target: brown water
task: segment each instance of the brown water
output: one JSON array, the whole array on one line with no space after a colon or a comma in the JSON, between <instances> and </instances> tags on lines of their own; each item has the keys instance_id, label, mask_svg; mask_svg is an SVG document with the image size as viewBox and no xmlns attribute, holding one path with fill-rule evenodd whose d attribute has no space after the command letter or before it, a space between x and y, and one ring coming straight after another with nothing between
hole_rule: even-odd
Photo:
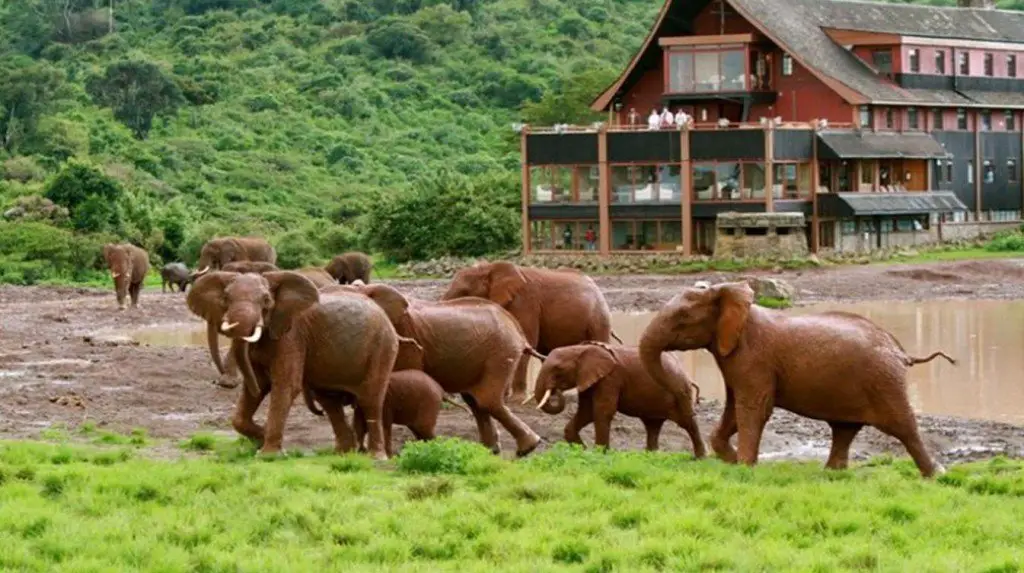
<instances>
[{"instance_id":1,"label":"brown water","mask_svg":"<svg viewBox=\"0 0 1024 573\"><path fill-rule=\"evenodd\" d=\"M785 312L797 314L834 310L855 312L870 318L893 333L911 355L924 356L941 349L959 361L956 367L941 359L911 368L908 381L913 406L921 413L1000 421L1024 424L1024 301L974 301L872 302L848 304L822 304L792 309ZM702 397L724 399L724 387L721 376L710 354L704 350L681 354L687 371L700 384ZM152 329L136 331L130 336L141 343L157 346L206 345L205 325L195 325L172 330ZM627 345L635 344L654 313L613 313L613 328ZM539 368L539 362L534 360L529 371L532 380ZM221 349L229 348L228 339L221 337Z\"/></svg>"},{"instance_id":2,"label":"brown water","mask_svg":"<svg viewBox=\"0 0 1024 573\"><path fill-rule=\"evenodd\" d=\"M1000 421L1024 424L1024 301L975 301L873 302L847 304L822 304L786 310L794 315L833 310L849 311L868 317L894 334L911 355L926 356L937 350L943 350L959 362L955 367L941 358L912 368L908 377L909 393L915 409L921 413ZM710 354L704 350L682 354L687 371L701 387L701 395L724 400L724 387L721 375ZM613 328L626 344L635 344L654 313L614 313Z\"/></svg>"}]
</instances>

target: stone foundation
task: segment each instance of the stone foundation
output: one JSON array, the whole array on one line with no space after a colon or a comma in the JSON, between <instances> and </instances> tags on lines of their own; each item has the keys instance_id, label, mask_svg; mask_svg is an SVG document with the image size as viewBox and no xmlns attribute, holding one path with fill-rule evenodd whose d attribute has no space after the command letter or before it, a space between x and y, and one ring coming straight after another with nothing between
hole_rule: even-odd
<instances>
[{"instance_id":1,"label":"stone foundation","mask_svg":"<svg viewBox=\"0 0 1024 573\"><path fill-rule=\"evenodd\" d=\"M809 252L805 231L806 223L803 213L744 213L728 212L717 215L714 258L721 259L766 257L770 258L806 256Z\"/></svg>"}]
</instances>

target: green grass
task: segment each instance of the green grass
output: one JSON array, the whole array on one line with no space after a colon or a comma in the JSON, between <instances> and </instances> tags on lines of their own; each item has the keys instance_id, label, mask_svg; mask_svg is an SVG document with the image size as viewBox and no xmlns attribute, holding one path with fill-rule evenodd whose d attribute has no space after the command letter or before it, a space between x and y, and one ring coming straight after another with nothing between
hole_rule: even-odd
<instances>
[{"instance_id":1,"label":"green grass","mask_svg":"<svg viewBox=\"0 0 1024 573\"><path fill-rule=\"evenodd\" d=\"M792 300L787 299L759 296L756 301L756 304L765 308L780 309L790 308L792 305Z\"/></svg>"},{"instance_id":2,"label":"green grass","mask_svg":"<svg viewBox=\"0 0 1024 573\"><path fill-rule=\"evenodd\" d=\"M1002 459L956 467L938 481L921 481L909 460L885 461L842 472L823 471L818 463L766 463L753 469L691 459L684 454L604 453L560 445L545 453L515 462L496 459L478 446L445 440L408 449L395 462L373 463L363 456L317 456L266 463L247 456L188 455L174 461L159 461L94 447L5 442L0 448L0 569L29 571L80 570L242 571L371 570L434 571L707 571L852 571L1016 571L1024 567L1020 546L1020 515L1024 514L1024 463Z\"/></svg>"}]
</instances>

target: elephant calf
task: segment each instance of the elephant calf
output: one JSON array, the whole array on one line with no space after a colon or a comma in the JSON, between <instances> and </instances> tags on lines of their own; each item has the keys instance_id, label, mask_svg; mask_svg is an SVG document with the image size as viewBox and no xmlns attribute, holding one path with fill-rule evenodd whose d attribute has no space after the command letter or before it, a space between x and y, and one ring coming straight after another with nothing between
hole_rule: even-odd
<instances>
[{"instance_id":1,"label":"elephant calf","mask_svg":"<svg viewBox=\"0 0 1024 573\"><path fill-rule=\"evenodd\" d=\"M162 292L166 292L168 288L174 293L174 286L178 287L179 292L184 292L187 285L192 282L191 272L185 264L178 262L166 264L160 271L162 279Z\"/></svg>"},{"instance_id":2,"label":"elephant calf","mask_svg":"<svg viewBox=\"0 0 1024 573\"><path fill-rule=\"evenodd\" d=\"M687 432L692 442L695 458L705 457L705 448L694 415L694 406L699 397L699 387L686 375L678 358L672 355L664 355L662 361L667 372L687 390L685 399L678 399L656 382L644 369L637 349L600 342L585 342L580 344L558 348L551 352L544 361L536 382L535 395L539 408L550 414L560 414L564 409L563 392L576 388L579 392L578 407L575 415L565 427L565 439L572 443L583 443L579 435L580 430L593 422L595 426L595 443L599 446L609 447L610 424L616 412L641 419L647 431L647 450L657 451L660 431L665 420L671 420Z\"/></svg>"},{"instance_id":3,"label":"elephant calf","mask_svg":"<svg viewBox=\"0 0 1024 573\"><path fill-rule=\"evenodd\" d=\"M418 440L429 440L435 438L435 428L442 402L447 402L468 411L466 407L448 397L440 386L433 378L421 371L412 369L395 371L390 375L388 389L385 395L382 417L385 451L390 458L393 454L391 431L392 425L396 424L407 427ZM360 451L365 451L364 439L367 433L366 417L362 408L355 404L354 409L353 424L357 443ZM319 416L324 414L313 402L313 394L308 388L304 388L304 396L310 411ZM345 404L349 405L352 401L346 400Z\"/></svg>"}]
</instances>

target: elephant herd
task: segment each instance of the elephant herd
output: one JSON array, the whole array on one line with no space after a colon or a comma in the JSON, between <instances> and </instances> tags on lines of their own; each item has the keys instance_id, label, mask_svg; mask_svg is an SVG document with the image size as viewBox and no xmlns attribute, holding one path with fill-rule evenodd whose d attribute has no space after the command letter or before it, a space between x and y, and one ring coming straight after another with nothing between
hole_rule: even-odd
<instances>
[{"instance_id":1,"label":"elephant herd","mask_svg":"<svg viewBox=\"0 0 1024 573\"><path fill-rule=\"evenodd\" d=\"M324 269L278 270L273 248L261 238L224 238L206 244L186 298L189 311L206 321L210 355L219 372L224 373L217 341L221 334L231 340L228 362L238 369L243 386L231 422L237 432L261 443L261 453L279 452L289 411L300 393L309 411L329 419L338 451L367 450L379 460L391 456L391 424L406 425L418 439L432 439L439 410L450 394L459 394L476 422L480 441L495 453L500 451L494 419L515 439L517 456L528 455L541 439L507 404L533 401L548 415L563 412L566 392L578 392L577 411L564 429L565 440L581 444L580 430L593 423L596 445L609 447L611 422L616 412L641 419L647 431L647 448L655 451L664 421L671 420L688 433L696 458L705 457L705 445L694 416L700 390L672 351L707 350L715 359L725 381L726 399L721 418L709 441L712 451L725 462L756 464L763 429L775 407L830 424L833 441L826 468L846 468L851 444L862 426L869 425L900 440L926 478L942 470L925 449L906 390L907 369L938 357L957 363L942 351L921 359L908 354L894 336L863 316L839 311L797 316L756 306L752 289L744 282L712 284L703 281L683 289L654 316L635 347L624 345L612 331L609 306L594 280L578 271L521 267L508 262L481 263L459 271L439 301L412 299L387 284L369 283L370 264L364 256L340 256ZM121 276L136 303L138 273L145 274L145 253L120 245L126 262L111 268L122 304ZM532 393L528 393L527 370L530 356L543 361ZM266 426L255 423L254 412L269 395ZM345 406L354 406L353 425L346 419ZM736 450L730 441L738 433Z\"/></svg>"}]
</instances>

